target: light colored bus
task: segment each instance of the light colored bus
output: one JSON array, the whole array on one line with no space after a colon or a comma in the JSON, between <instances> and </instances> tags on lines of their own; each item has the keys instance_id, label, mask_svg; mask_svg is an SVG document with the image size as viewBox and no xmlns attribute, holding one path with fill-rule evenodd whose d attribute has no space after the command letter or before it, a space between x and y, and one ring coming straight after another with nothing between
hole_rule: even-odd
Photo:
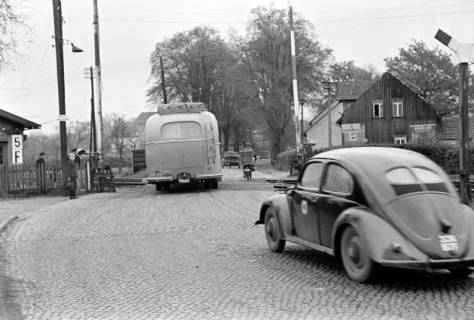
<instances>
[{"instance_id":1,"label":"light colored bus","mask_svg":"<svg viewBox=\"0 0 474 320\"><path fill-rule=\"evenodd\" d=\"M207 189L217 189L218 182L222 180L219 135L217 120L213 114L208 111L203 103L173 103L158 106L158 114L152 116L147 120L145 130L145 152L147 171L146 181L151 184L155 184L157 191L165 191L169 189L171 184L178 184L203 183Z\"/></svg>"}]
</instances>

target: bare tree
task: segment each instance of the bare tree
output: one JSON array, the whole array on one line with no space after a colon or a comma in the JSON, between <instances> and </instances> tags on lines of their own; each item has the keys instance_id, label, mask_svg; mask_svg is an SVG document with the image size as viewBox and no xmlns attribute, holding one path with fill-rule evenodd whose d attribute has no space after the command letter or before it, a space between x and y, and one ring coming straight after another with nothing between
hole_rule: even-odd
<instances>
[{"instance_id":1,"label":"bare tree","mask_svg":"<svg viewBox=\"0 0 474 320\"><path fill-rule=\"evenodd\" d=\"M0 69L11 63L11 55L16 53L17 43L16 32L19 25L24 25L25 18L15 10L14 4L15 0L0 0Z\"/></svg>"},{"instance_id":2,"label":"bare tree","mask_svg":"<svg viewBox=\"0 0 474 320\"><path fill-rule=\"evenodd\" d=\"M119 174L123 173L122 172L122 166L124 158L124 152L127 146L127 139L129 136L129 126L126 121L124 117L113 114L112 124L111 131L111 139L113 144L119 155Z\"/></svg>"}]
</instances>

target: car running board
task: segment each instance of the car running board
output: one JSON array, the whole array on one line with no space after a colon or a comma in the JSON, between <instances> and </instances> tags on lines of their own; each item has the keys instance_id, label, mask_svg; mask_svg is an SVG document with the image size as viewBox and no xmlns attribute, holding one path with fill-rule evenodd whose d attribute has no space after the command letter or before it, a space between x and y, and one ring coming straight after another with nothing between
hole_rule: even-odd
<instances>
[{"instance_id":1,"label":"car running board","mask_svg":"<svg viewBox=\"0 0 474 320\"><path fill-rule=\"evenodd\" d=\"M285 240L314 249L320 251L324 252L330 255L334 256L334 252L333 249L325 247L325 246L318 245L308 241L295 236L286 236Z\"/></svg>"}]
</instances>

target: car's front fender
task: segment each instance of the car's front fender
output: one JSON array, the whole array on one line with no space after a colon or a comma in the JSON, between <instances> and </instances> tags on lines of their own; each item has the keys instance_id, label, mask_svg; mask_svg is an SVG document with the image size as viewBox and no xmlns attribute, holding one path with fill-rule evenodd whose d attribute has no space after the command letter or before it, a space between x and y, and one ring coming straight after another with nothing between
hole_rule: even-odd
<instances>
[{"instance_id":1,"label":"car's front fender","mask_svg":"<svg viewBox=\"0 0 474 320\"><path fill-rule=\"evenodd\" d=\"M370 257L374 262L382 263L388 260L393 261L419 260L423 260L427 257L414 246L388 222L367 208L350 208L341 214L336 221L332 236L334 252L336 257L340 257L340 240L345 227L350 226L356 229L367 249Z\"/></svg>"},{"instance_id":2,"label":"car's front fender","mask_svg":"<svg viewBox=\"0 0 474 320\"><path fill-rule=\"evenodd\" d=\"M287 194L278 194L270 197L263 202L260 208L259 216L259 220L255 222L256 225L265 223L265 217L268 208L272 208L276 214L280 227L281 233L280 238L285 239L287 235L291 235L292 223L290 209L288 203Z\"/></svg>"}]
</instances>

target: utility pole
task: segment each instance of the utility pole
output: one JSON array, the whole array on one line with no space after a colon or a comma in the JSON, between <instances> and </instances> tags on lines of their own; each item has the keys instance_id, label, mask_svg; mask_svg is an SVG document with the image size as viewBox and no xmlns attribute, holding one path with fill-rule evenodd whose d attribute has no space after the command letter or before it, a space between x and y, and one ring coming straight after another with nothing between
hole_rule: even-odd
<instances>
[{"instance_id":1,"label":"utility pole","mask_svg":"<svg viewBox=\"0 0 474 320\"><path fill-rule=\"evenodd\" d=\"M460 101L459 112L460 128L461 128L459 144L460 181L460 192L461 200L465 203L470 204L472 200L472 196L470 180L469 155L468 107L468 88L469 74L468 63L474 62L474 44L463 44L454 39L448 34L440 29L439 29L434 37L436 39L456 53L460 61L459 66L459 82L460 90L459 95Z\"/></svg>"},{"instance_id":2,"label":"utility pole","mask_svg":"<svg viewBox=\"0 0 474 320\"><path fill-rule=\"evenodd\" d=\"M302 164L305 163L305 144L306 142L304 138L304 129L303 131L304 125L303 113L304 111L304 105L305 101L302 99L299 100L300 106L300 134L301 150L301 154Z\"/></svg>"},{"instance_id":3,"label":"utility pole","mask_svg":"<svg viewBox=\"0 0 474 320\"><path fill-rule=\"evenodd\" d=\"M459 94L460 102L460 121L461 133L459 149L460 166L461 196L463 202L470 203L472 199L472 195L470 182L469 153L469 141L468 118L468 88L469 76L468 63L463 62L459 64L459 73L460 77L459 82L460 90Z\"/></svg>"},{"instance_id":4,"label":"utility pole","mask_svg":"<svg viewBox=\"0 0 474 320\"><path fill-rule=\"evenodd\" d=\"M291 0L289 2L289 13L290 35L291 48L292 62L293 85L292 83L293 90L293 99L294 117L296 144L296 151L301 150L301 143L302 143L301 139L300 132L302 132L303 128L299 128L300 125L298 119L300 111L299 108L298 89L297 85L296 62L295 38L293 22L293 11L291 3Z\"/></svg>"},{"instance_id":5,"label":"utility pole","mask_svg":"<svg viewBox=\"0 0 474 320\"><path fill-rule=\"evenodd\" d=\"M163 99L164 104L167 104L167 96L166 89L165 78L163 62L162 56L160 56L160 60L161 76L161 83L162 87Z\"/></svg>"},{"instance_id":6,"label":"utility pole","mask_svg":"<svg viewBox=\"0 0 474 320\"><path fill-rule=\"evenodd\" d=\"M97 141L97 150L101 159L102 159L103 155L103 130L102 107L102 91L101 68L100 58L99 37L99 28L98 5L97 0L93 0L94 10L93 20L94 28L94 36L95 58L95 68L97 76L96 86L97 88L96 93L97 91L97 107L98 121L97 126L98 130Z\"/></svg>"},{"instance_id":7,"label":"utility pole","mask_svg":"<svg viewBox=\"0 0 474 320\"><path fill-rule=\"evenodd\" d=\"M91 65L91 67L85 69L85 76L90 79L91 89L91 112L90 133L90 152L98 153L97 152L97 140L96 125L95 116L94 85L94 69Z\"/></svg>"},{"instance_id":8,"label":"utility pole","mask_svg":"<svg viewBox=\"0 0 474 320\"><path fill-rule=\"evenodd\" d=\"M66 126L65 92L64 73L63 39L62 26L63 21L62 17L61 0L52 0L53 9L55 40L56 59L57 71L58 94L59 104L59 130L60 146L61 164L63 168L65 163L67 160L67 149Z\"/></svg>"}]
</instances>

